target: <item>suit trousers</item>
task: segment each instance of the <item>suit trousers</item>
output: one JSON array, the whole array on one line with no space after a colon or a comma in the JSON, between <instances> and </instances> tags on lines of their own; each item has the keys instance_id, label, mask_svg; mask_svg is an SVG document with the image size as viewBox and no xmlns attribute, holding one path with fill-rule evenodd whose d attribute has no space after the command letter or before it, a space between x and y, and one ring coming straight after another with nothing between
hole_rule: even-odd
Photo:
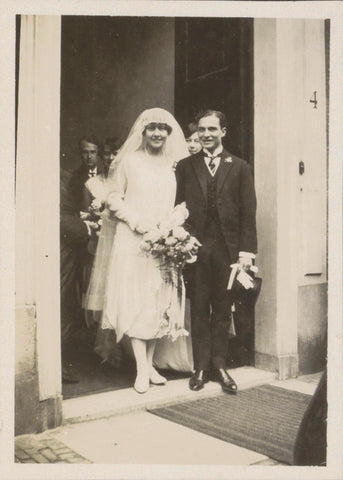
<instances>
[{"instance_id":1,"label":"suit trousers","mask_svg":"<svg viewBox=\"0 0 343 480\"><path fill-rule=\"evenodd\" d=\"M202 242L202 246L199 251L198 258L193 267L191 278L192 285L190 290L191 312L191 329L194 364L195 369L207 370L225 368L228 348L230 310L232 302L230 294L227 290L227 286L230 274L231 261L227 247L219 225L216 220L211 218L207 223L205 230L205 236Z\"/></svg>"},{"instance_id":2,"label":"suit trousers","mask_svg":"<svg viewBox=\"0 0 343 480\"><path fill-rule=\"evenodd\" d=\"M75 348L75 336L78 327L82 321L82 310L81 308L79 287L82 270L82 264L79 257L79 251L82 251L83 244L74 246L61 243L60 267L61 311L61 340L62 354L69 349Z\"/></svg>"}]
</instances>

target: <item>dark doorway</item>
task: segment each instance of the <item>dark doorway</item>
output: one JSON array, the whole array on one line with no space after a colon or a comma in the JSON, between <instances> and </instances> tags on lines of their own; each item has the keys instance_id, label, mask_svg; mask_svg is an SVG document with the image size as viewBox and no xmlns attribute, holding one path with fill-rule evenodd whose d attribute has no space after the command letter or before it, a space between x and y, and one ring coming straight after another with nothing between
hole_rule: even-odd
<instances>
[{"instance_id":1,"label":"dark doorway","mask_svg":"<svg viewBox=\"0 0 343 480\"><path fill-rule=\"evenodd\" d=\"M62 21L61 79L61 167L72 173L81 163L77 142L83 135L94 135L100 140L110 137L117 137L124 140L137 116L145 109L157 106L164 108L174 113L175 31L174 18L158 17L63 16ZM68 398L101 391L113 390L132 386L135 378L135 363L122 352L122 357L111 362L102 363L101 358L94 351L96 328L90 329L86 326L84 312L79 305L74 341L68 358L75 376L79 379L79 384L63 384L63 398ZM171 377L176 378L179 374L173 373Z\"/></svg>"},{"instance_id":2,"label":"dark doorway","mask_svg":"<svg viewBox=\"0 0 343 480\"><path fill-rule=\"evenodd\" d=\"M174 113L175 31L174 18L166 17L126 17L104 16L62 16L61 76L61 149L64 154L63 166L68 170L74 170L80 163L77 143L80 137L86 134L92 134L101 139L108 137L118 137L124 140L137 117L145 109L158 106Z\"/></svg>"},{"instance_id":3,"label":"dark doorway","mask_svg":"<svg viewBox=\"0 0 343 480\"><path fill-rule=\"evenodd\" d=\"M227 116L229 127L227 136L224 140L225 146L230 152L244 159L253 165L253 19L211 18L178 18L175 22L175 43L176 47L175 76L175 116L181 123L188 124L201 109L211 109L223 111Z\"/></svg>"},{"instance_id":4,"label":"dark doorway","mask_svg":"<svg viewBox=\"0 0 343 480\"><path fill-rule=\"evenodd\" d=\"M228 121L228 133L224 139L224 145L229 152L244 159L253 167L254 157L253 94L254 90L253 79L253 19L245 18L177 18L175 24L175 116L184 126L191 122L199 111L205 109L219 110L226 114ZM233 314L236 336L230 340L228 366L232 368L254 363L254 307L238 301Z\"/></svg>"},{"instance_id":5,"label":"dark doorway","mask_svg":"<svg viewBox=\"0 0 343 480\"><path fill-rule=\"evenodd\" d=\"M253 19L230 19L150 17L104 17L70 16L62 18L61 85L61 167L70 172L76 169L80 164L78 141L83 135L94 135L101 139L114 136L125 139L133 122L144 109L159 106L172 112L181 125L188 123L201 108L220 109L227 114L229 125L229 134L225 140L228 151L245 159L253 166ZM63 394L65 398L132 386L136 369L130 360L124 356L122 368L101 362L101 358L94 353L95 330L87 329L83 313L80 305L74 344L71 350L70 361L76 369L75 373L80 379L79 384L63 385ZM176 378L185 374L173 372L167 377Z\"/></svg>"}]
</instances>

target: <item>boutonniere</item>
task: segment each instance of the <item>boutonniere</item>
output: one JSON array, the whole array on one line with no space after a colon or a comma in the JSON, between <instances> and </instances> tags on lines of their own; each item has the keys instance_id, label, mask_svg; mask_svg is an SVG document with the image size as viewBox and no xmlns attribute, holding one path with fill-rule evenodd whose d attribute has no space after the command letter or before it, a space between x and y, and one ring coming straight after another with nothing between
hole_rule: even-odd
<instances>
[{"instance_id":1,"label":"boutonniere","mask_svg":"<svg viewBox=\"0 0 343 480\"><path fill-rule=\"evenodd\" d=\"M232 157L230 156L231 157L227 157L224 159L224 163L232 163Z\"/></svg>"}]
</instances>

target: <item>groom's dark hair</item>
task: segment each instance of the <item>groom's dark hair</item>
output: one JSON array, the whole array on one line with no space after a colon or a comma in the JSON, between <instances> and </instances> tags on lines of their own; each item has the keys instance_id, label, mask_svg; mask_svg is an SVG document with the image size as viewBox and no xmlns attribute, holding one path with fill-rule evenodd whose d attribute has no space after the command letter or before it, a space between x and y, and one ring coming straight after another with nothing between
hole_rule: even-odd
<instances>
[{"instance_id":1,"label":"groom's dark hair","mask_svg":"<svg viewBox=\"0 0 343 480\"><path fill-rule=\"evenodd\" d=\"M197 125L199 123L200 119L210 116L216 116L219 120L221 128L227 128L227 120L225 114L219 111L213 110L207 109L209 110L204 110L199 112L196 116L195 120Z\"/></svg>"}]
</instances>

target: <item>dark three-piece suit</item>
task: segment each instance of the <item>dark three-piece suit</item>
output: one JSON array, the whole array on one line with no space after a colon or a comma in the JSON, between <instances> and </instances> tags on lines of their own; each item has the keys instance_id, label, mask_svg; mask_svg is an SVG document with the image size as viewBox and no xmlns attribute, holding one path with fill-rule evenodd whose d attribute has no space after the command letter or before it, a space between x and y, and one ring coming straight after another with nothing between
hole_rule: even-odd
<instances>
[{"instance_id":1,"label":"dark three-piece suit","mask_svg":"<svg viewBox=\"0 0 343 480\"><path fill-rule=\"evenodd\" d=\"M230 265L238 260L239 252L257 253L256 219L256 200L252 176L248 163L222 150L219 166L213 177L205 164L203 151L182 160L177 164L176 171L177 187L176 204L185 202L190 214L187 222L190 230L202 244L196 262L191 265L190 276L191 326L194 363L195 370L207 370L225 368L228 347L229 317L232 299L227 289L230 272Z\"/></svg>"},{"instance_id":2,"label":"dark three-piece suit","mask_svg":"<svg viewBox=\"0 0 343 480\"><path fill-rule=\"evenodd\" d=\"M61 249L60 264L61 286L61 325L62 353L69 347L76 327L79 322L81 311L78 296L78 280L80 276L80 272L87 256L87 244L89 237L86 224L79 218L79 212L70 189L70 173L61 169L60 192L60 245Z\"/></svg>"}]
</instances>

